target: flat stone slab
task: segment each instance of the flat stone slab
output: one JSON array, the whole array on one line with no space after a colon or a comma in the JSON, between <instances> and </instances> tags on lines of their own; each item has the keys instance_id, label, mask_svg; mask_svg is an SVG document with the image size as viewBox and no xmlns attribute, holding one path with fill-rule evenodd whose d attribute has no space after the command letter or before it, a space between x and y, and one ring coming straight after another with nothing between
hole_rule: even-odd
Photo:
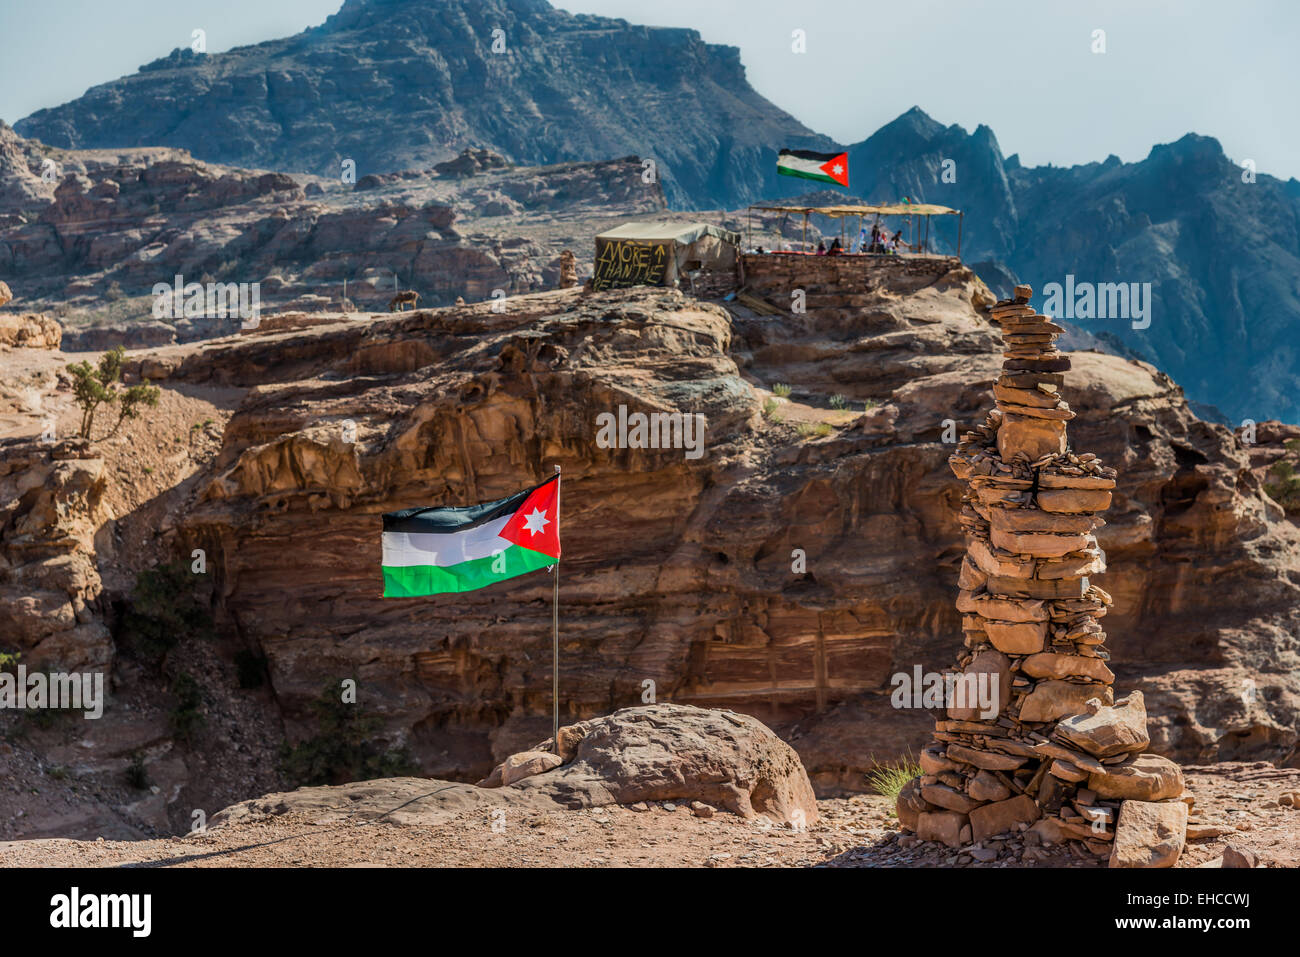
<instances>
[{"instance_id":1,"label":"flat stone slab","mask_svg":"<svg viewBox=\"0 0 1300 957\"><path fill-rule=\"evenodd\" d=\"M1113 868L1169 868L1175 866L1184 848L1188 813L1187 805L1182 801L1151 802L1127 800L1121 804L1109 865Z\"/></svg>"}]
</instances>

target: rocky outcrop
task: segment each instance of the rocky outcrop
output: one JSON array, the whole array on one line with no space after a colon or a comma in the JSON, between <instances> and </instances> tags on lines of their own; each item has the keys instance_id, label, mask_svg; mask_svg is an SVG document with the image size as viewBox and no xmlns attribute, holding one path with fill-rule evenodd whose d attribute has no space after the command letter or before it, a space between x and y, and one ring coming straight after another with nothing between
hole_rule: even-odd
<instances>
[{"instance_id":1,"label":"rocky outcrop","mask_svg":"<svg viewBox=\"0 0 1300 957\"><path fill-rule=\"evenodd\" d=\"M565 553L561 571L561 710L566 725L639 703L651 687L658 701L723 708L760 719L794 747L818 790L863 789L869 764L921 750L933 724L925 711L892 708L891 677L915 667L942 670L962 621L951 600L965 551L948 460L959 434L982 421L998 371L998 335L980 310L991 298L971 273L952 261L875 266L845 257L809 258L801 276L781 257L745 257L754 296L785 306L796 279L809 307L804 314L761 315L651 288L598 294L563 289L468 306L393 315L323 314L329 321L132 354L126 372L162 385L164 403L204 392L235 408L216 456L116 516L115 532L135 556L205 548L219 619L240 644L266 656L273 703L294 741L315 731L311 707L324 684L355 677L387 740L405 743L428 774L474 782L550 733L550 581L541 576L458 596L380 600L378 514L413 505L463 504L505 495L564 465ZM1144 364L1077 352L1070 437L1120 471L1097 543L1107 553L1108 637L1117 694L1143 693L1150 752L1185 761L1240 757L1295 760L1296 529L1265 495L1231 433L1192 416L1176 386ZM599 415L626 410L700 412L708 422L698 459L681 449L607 448L597 441ZM121 599L131 584L124 553L95 555ZM780 421L795 406L827 423L825 436ZM1060 658L1025 664L1044 685L1064 681ZM57 353L25 348L7 359L61 364ZM39 495L15 486L8 498L21 514ZM36 628L49 628L43 608L13 605ZM792 392L764 413L778 383ZM51 465L39 455L9 475Z\"/></svg>"},{"instance_id":2,"label":"rocky outcrop","mask_svg":"<svg viewBox=\"0 0 1300 957\"><path fill-rule=\"evenodd\" d=\"M978 309L988 292L961 266L940 263L896 272L821 259L803 280L808 312L774 319L652 288L591 295L575 288L507 299L500 313L485 304L337 322L137 355L127 367L170 389L199 385L246 390L215 462L171 503L181 540L207 549L224 615L267 656L277 698L296 736L322 683L356 675L381 707L388 734L407 743L429 774L475 780L550 732L549 580L527 578L487 591L410 601L378 598L378 514L417 504L459 504L503 496L563 464L566 515L561 604L561 710L567 724L638 702L650 680L660 701L730 709L757 717L793 743L818 789L862 789L868 763L920 749L929 733L925 714L890 707L890 677L917 665L939 671L962 619L950 600L964 551L944 439L980 422L997 372L997 334ZM1228 430L1195 420L1175 385L1143 364L1078 352L1071 436L1120 470L1098 543L1108 556L1109 638L1117 687L1144 693L1151 752L1193 761L1247 755L1285 761L1295 752L1295 530L1261 491ZM708 417L704 452L600 447L596 415L638 410L699 412ZM781 382L836 424L821 438L765 417L756 389ZM747 279L770 303L790 302L788 277L746 257ZM1040 658L1031 665L1050 683L1061 662ZM1248 702L1238 693L1247 676L1258 693Z\"/></svg>"},{"instance_id":3,"label":"rocky outcrop","mask_svg":"<svg viewBox=\"0 0 1300 957\"><path fill-rule=\"evenodd\" d=\"M62 330L57 321L47 316L38 314L18 314L0 313L0 348L11 347L47 349L59 349L62 341Z\"/></svg>"},{"instance_id":4,"label":"rocky outcrop","mask_svg":"<svg viewBox=\"0 0 1300 957\"><path fill-rule=\"evenodd\" d=\"M419 169L347 183L248 171L196 161L183 151L162 149L109 152L48 151L0 126L0 196L13 195L12 221L0 239L0 274L26 299L57 313L69 326L65 349L141 348L239 333L243 316L222 316L219 310L185 308L185 314L160 314L154 286L184 283L256 283L262 311L384 309L396 285L418 291L425 306L551 288L561 276L560 252L578 237L600 231L585 221L661 210L666 206L660 183L642 181L642 164L635 158L512 170L485 158L472 177ZM548 222L556 216L574 224L571 231ZM41 178L46 163L53 163L53 184Z\"/></svg>"},{"instance_id":5,"label":"rocky outcrop","mask_svg":"<svg viewBox=\"0 0 1300 957\"><path fill-rule=\"evenodd\" d=\"M17 652L26 666L54 671L107 672L115 649L98 609L102 586L95 560L94 537L103 516L99 505L105 489L103 462L82 440L53 444L29 441L0 443L0 651Z\"/></svg>"}]
</instances>

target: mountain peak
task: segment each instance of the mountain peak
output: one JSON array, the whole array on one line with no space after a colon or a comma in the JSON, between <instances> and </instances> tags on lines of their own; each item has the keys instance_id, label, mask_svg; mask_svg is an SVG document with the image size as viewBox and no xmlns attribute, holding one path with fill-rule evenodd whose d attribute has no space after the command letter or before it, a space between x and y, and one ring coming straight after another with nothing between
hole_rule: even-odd
<instances>
[{"instance_id":1,"label":"mountain peak","mask_svg":"<svg viewBox=\"0 0 1300 957\"><path fill-rule=\"evenodd\" d=\"M664 193L678 206L733 206L759 199L761 185L775 182L775 149L786 146L820 149L831 145L758 94L747 82L737 48L705 43L695 29L635 26L622 19L569 14L542 0L345 0L337 13L303 34L198 57L178 51L132 76L97 86L70 103L35 113L16 124L19 133L62 149L180 146L202 161L335 177L349 160L359 176L430 167L470 146L488 147L513 162L537 165L635 155L654 159Z\"/></svg>"}]
</instances>

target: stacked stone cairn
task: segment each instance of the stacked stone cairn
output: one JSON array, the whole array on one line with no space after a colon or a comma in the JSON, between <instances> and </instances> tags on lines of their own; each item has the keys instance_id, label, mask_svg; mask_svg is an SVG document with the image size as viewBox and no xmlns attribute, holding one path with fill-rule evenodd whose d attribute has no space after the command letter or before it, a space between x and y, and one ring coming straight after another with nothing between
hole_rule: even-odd
<instances>
[{"instance_id":1,"label":"stacked stone cairn","mask_svg":"<svg viewBox=\"0 0 1300 957\"><path fill-rule=\"evenodd\" d=\"M958 583L966 650L948 679L972 690L980 679L997 692L991 708L981 709L975 695L947 699L931 743L920 755L922 774L899 792L897 808L900 825L922 839L960 848L976 845L974 857L990 861L1018 846L1049 846L1074 841L1079 856L1108 858L1112 867L1173 866L1183 848L1190 800L1179 767L1165 758L1143 753L1149 742L1143 696L1139 690L1116 702L1102 624L1112 598L1090 580L1106 568L1093 531L1105 524L1098 514L1110 506L1116 473L1092 455L1070 450L1066 423L1075 416L1059 393L1071 360L1053 345L1064 330L1030 307L1031 288L1017 285L1013 299L999 302L990 311L1004 334L1004 363L993 390L997 406L982 425L965 434L949 464L966 486L960 519L968 541Z\"/></svg>"}]
</instances>

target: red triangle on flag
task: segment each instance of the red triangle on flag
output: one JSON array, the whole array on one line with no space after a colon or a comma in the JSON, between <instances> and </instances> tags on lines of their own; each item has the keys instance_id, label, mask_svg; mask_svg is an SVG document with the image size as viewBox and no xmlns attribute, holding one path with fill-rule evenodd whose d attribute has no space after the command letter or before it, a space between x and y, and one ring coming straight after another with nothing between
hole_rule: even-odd
<instances>
[{"instance_id":1,"label":"red triangle on flag","mask_svg":"<svg viewBox=\"0 0 1300 957\"><path fill-rule=\"evenodd\" d=\"M537 487L510 518L500 533L500 537L525 548L559 559L561 552L559 533L559 478Z\"/></svg>"},{"instance_id":2,"label":"red triangle on flag","mask_svg":"<svg viewBox=\"0 0 1300 957\"><path fill-rule=\"evenodd\" d=\"M847 152L837 156L820 166L820 170L841 185L849 187Z\"/></svg>"}]
</instances>

